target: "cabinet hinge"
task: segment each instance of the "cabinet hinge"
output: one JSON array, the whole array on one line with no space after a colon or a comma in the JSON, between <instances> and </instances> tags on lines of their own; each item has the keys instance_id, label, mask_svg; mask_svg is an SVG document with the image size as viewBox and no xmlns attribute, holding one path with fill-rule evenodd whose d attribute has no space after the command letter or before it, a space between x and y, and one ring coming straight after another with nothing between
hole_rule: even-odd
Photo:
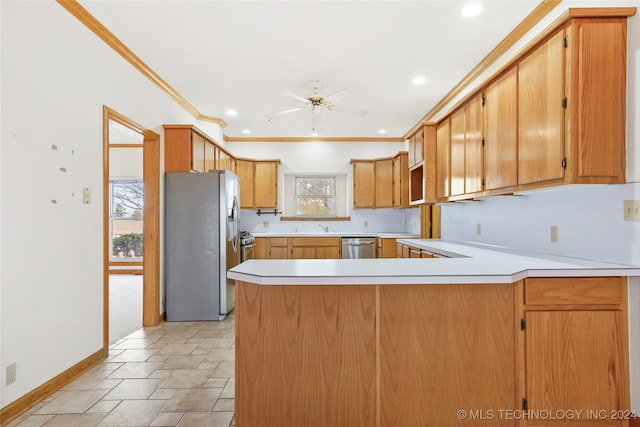
<instances>
[{"instance_id":1,"label":"cabinet hinge","mask_svg":"<svg viewBox=\"0 0 640 427\"><path fill-rule=\"evenodd\" d=\"M521 318L520 323L520 328L523 332L526 328L526 322L524 318Z\"/></svg>"},{"instance_id":2,"label":"cabinet hinge","mask_svg":"<svg viewBox=\"0 0 640 427\"><path fill-rule=\"evenodd\" d=\"M484 187L485 185L485 179L483 179L485 178L481 179L481 186Z\"/></svg>"},{"instance_id":3,"label":"cabinet hinge","mask_svg":"<svg viewBox=\"0 0 640 427\"><path fill-rule=\"evenodd\" d=\"M563 169L566 169L567 167L567 157L564 157L562 160L562 161L561 165Z\"/></svg>"},{"instance_id":4,"label":"cabinet hinge","mask_svg":"<svg viewBox=\"0 0 640 427\"><path fill-rule=\"evenodd\" d=\"M481 105L484 106L485 104L485 98L486 97L482 96L481 101Z\"/></svg>"},{"instance_id":5,"label":"cabinet hinge","mask_svg":"<svg viewBox=\"0 0 640 427\"><path fill-rule=\"evenodd\" d=\"M482 142L482 146L486 145L485 144L485 140L483 137Z\"/></svg>"},{"instance_id":6,"label":"cabinet hinge","mask_svg":"<svg viewBox=\"0 0 640 427\"><path fill-rule=\"evenodd\" d=\"M566 109L568 104L568 100L566 96L562 99L562 106L565 110Z\"/></svg>"},{"instance_id":7,"label":"cabinet hinge","mask_svg":"<svg viewBox=\"0 0 640 427\"><path fill-rule=\"evenodd\" d=\"M526 398L523 398L522 401L522 410L528 410L528 403Z\"/></svg>"},{"instance_id":8,"label":"cabinet hinge","mask_svg":"<svg viewBox=\"0 0 640 427\"><path fill-rule=\"evenodd\" d=\"M568 36L565 36L563 39L563 47L567 48L568 46Z\"/></svg>"}]
</instances>

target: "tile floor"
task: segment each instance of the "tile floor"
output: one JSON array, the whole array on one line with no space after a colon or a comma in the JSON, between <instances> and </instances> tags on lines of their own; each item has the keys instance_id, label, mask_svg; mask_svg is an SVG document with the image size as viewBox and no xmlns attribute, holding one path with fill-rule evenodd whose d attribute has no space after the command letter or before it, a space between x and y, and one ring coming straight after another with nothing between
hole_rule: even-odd
<instances>
[{"instance_id":1,"label":"tile floor","mask_svg":"<svg viewBox=\"0 0 640 427\"><path fill-rule=\"evenodd\" d=\"M128 426L228 427L234 425L234 312L222 322L166 322L156 327L140 329L111 345L108 358L7 425L9 427L62 426L66 427L115 426L121 427Z\"/></svg>"}]
</instances>

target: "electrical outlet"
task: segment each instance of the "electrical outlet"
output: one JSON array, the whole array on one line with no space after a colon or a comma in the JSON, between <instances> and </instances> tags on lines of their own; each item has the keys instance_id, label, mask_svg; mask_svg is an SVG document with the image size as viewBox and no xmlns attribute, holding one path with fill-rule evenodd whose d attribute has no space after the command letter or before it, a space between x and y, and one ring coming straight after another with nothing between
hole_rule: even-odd
<instances>
[{"instance_id":1,"label":"electrical outlet","mask_svg":"<svg viewBox=\"0 0 640 427\"><path fill-rule=\"evenodd\" d=\"M624 221L640 221L640 200L625 200L623 205L624 211Z\"/></svg>"},{"instance_id":2,"label":"electrical outlet","mask_svg":"<svg viewBox=\"0 0 640 427\"><path fill-rule=\"evenodd\" d=\"M263 228L269 228L269 221L263 221Z\"/></svg>"},{"instance_id":3,"label":"electrical outlet","mask_svg":"<svg viewBox=\"0 0 640 427\"><path fill-rule=\"evenodd\" d=\"M16 381L16 363L7 366L6 369L6 373L5 377L6 381L6 386L10 385Z\"/></svg>"},{"instance_id":4,"label":"electrical outlet","mask_svg":"<svg viewBox=\"0 0 640 427\"><path fill-rule=\"evenodd\" d=\"M367 228L368 226L368 221L364 221L364 228Z\"/></svg>"},{"instance_id":5,"label":"electrical outlet","mask_svg":"<svg viewBox=\"0 0 640 427\"><path fill-rule=\"evenodd\" d=\"M551 226L550 229L550 241L555 243L559 241L559 231L558 226Z\"/></svg>"},{"instance_id":6,"label":"electrical outlet","mask_svg":"<svg viewBox=\"0 0 640 427\"><path fill-rule=\"evenodd\" d=\"M82 200L83 204L90 204L91 202L91 193L90 188L86 187L83 187L83 193Z\"/></svg>"},{"instance_id":7,"label":"electrical outlet","mask_svg":"<svg viewBox=\"0 0 640 427\"><path fill-rule=\"evenodd\" d=\"M476 233L477 235L481 235L481 225L482 224L478 223L476 225Z\"/></svg>"}]
</instances>

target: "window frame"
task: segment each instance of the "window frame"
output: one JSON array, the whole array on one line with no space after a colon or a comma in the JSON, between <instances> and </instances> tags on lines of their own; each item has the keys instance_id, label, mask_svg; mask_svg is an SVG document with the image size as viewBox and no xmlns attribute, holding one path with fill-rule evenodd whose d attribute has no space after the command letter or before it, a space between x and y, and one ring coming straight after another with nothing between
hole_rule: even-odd
<instances>
[{"instance_id":1,"label":"window frame","mask_svg":"<svg viewBox=\"0 0 640 427\"><path fill-rule=\"evenodd\" d=\"M333 174L294 174L293 181L294 187L294 197L293 204L295 211L294 216L298 218L333 218L338 216L337 212L338 210L338 193L337 188L338 182L337 175ZM309 180L311 179L329 179L333 181L332 184L333 194L329 196L325 194L309 195L302 195L298 194L298 180ZM331 199L332 201L333 212L324 214L320 213L314 213L306 214L298 213L298 200L306 198L320 198Z\"/></svg>"}]
</instances>

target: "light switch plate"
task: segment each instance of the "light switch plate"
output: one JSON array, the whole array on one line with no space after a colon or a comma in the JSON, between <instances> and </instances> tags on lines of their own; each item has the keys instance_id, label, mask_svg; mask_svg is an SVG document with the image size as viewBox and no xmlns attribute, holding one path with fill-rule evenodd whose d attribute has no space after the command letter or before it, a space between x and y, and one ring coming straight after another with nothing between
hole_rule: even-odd
<instances>
[{"instance_id":1,"label":"light switch plate","mask_svg":"<svg viewBox=\"0 0 640 427\"><path fill-rule=\"evenodd\" d=\"M555 243L559 241L559 231L558 226L551 226L550 229L550 241Z\"/></svg>"}]
</instances>

